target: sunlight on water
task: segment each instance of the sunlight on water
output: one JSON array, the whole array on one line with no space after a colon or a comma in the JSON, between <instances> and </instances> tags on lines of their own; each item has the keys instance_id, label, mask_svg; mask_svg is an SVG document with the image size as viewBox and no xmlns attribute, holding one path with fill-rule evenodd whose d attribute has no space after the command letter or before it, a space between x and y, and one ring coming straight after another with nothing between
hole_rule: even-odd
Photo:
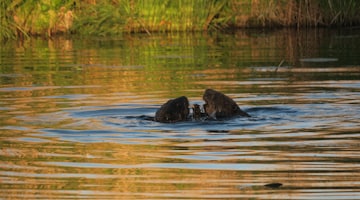
<instances>
[{"instance_id":1,"label":"sunlight on water","mask_svg":"<svg viewBox=\"0 0 360 200\"><path fill-rule=\"evenodd\" d=\"M360 144L360 58L353 52L359 52L359 37L349 37L357 33L335 32L323 30L304 32L298 32L286 30L259 34L257 30L230 34L194 35L138 35L107 39L103 38L74 40L63 38L55 38L50 41L35 39L21 43L7 42L0 51L0 197L6 199L64 199L68 198L85 199L209 199L360 199ZM250 114L249 118L233 118L225 120L193 120L176 123L160 123L150 120L161 105L171 98L186 95L192 104L203 104L202 96L205 88L214 88L232 97L243 110Z\"/></svg>"}]
</instances>

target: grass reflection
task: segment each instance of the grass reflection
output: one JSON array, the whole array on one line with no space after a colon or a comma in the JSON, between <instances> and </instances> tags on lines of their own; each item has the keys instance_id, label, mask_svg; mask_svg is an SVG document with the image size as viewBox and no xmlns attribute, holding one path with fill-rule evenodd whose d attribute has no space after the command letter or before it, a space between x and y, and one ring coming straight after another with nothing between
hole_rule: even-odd
<instances>
[{"instance_id":1,"label":"grass reflection","mask_svg":"<svg viewBox=\"0 0 360 200\"><path fill-rule=\"evenodd\" d=\"M358 130L359 58L352 53L358 52L359 40L352 37L338 38L335 33L318 30L302 33L285 30L265 33L257 30L227 34L204 35L200 34L188 35L177 34L125 36L121 38L84 38L80 40L68 38L57 38L51 41L38 39L27 40L22 44L8 42L0 51L0 196L6 198L99 198L137 198L141 199L162 198L229 198L280 199L318 197L329 192L335 197L359 194L358 151ZM201 96L207 86L219 90L230 96L254 117L248 119L236 118L225 121L188 122L173 124L165 124L144 120L144 116L153 116L157 108L167 99L186 94L192 102L202 103ZM270 183L283 183L282 187L274 189L263 186ZM324 63L312 62L330 57L338 60Z\"/></svg>"},{"instance_id":2,"label":"grass reflection","mask_svg":"<svg viewBox=\"0 0 360 200\"><path fill-rule=\"evenodd\" d=\"M0 81L2 88L42 86L40 87L63 86L49 91L51 93L103 93L128 91L140 93L144 91L168 91L175 95L179 91L202 88L202 84L197 86L196 81L231 80L243 81L248 79L249 75L262 78L275 75L281 78L288 75L286 71L275 70L271 73L268 69L263 73L259 71L249 71L248 66L277 66L284 60L283 66L296 67L306 64L299 59L311 57L322 57L330 51L329 47L323 46L329 38L318 30L314 30L305 35L294 31L275 32L266 34L259 32L238 32L232 36L228 35L202 35L196 34L192 35L178 34L147 36L142 35L136 36L126 36L122 39L100 40L93 38L81 40L74 40L66 38L58 38L54 40L42 40L38 39L28 40L23 44L14 44L10 42L1 50L3 55L12 55L10 59L2 59L0 69L1 73L7 75L0 76ZM355 52L358 45L350 39L335 40L331 48L342 45L346 41L351 47L348 51ZM71 91L65 86L100 86L90 90L80 87ZM350 64L356 62L356 58L348 57L344 59L336 57L334 59L340 59ZM39 90L27 92L38 97L45 94L37 94Z\"/></svg>"}]
</instances>

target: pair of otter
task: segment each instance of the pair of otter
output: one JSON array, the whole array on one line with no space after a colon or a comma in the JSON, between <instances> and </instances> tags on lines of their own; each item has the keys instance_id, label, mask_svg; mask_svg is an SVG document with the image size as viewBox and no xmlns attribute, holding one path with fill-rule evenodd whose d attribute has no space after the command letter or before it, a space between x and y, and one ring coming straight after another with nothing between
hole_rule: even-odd
<instances>
[{"instance_id":1,"label":"pair of otter","mask_svg":"<svg viewBox=\"0 0 360 200\"><path fill-rule=\"evenodd\" d=\"M226 118L237 116L241 116L250 117L250 115L242 110L240 108L231 98L227 96L220 92L216 91L212 89L206 89L203 96L205 103L203 106L204 112L201 111L200 105L196 104L193 105L193 117L196 121L202 117L217 119ZM182 96L175 99L171 99L161 106L161 108L156 112L154 120L160 122L174 123L175 122L185 121L189 119L189 102L186 96Z\"/></svg>"}]
</instances>

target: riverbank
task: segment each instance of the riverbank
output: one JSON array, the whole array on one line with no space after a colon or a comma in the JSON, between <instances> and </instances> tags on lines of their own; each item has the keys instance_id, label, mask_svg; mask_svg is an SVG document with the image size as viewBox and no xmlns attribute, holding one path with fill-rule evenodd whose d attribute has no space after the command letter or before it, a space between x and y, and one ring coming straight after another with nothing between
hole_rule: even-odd
<instances>
[{"instance_id":1,"label":"riverbank","mask_svg":"<svg viewBox=\"0 0 360 200\"><path fill-rule=\"evenodd\" d=\"M77 0L37 0L21 1L3 0L0 5L1 29L0 40L22 38L37 35L47 37L57 34L95 35L100 36L137 32L145 32L149 34L157 32L202 31L222 30L233 28L302 27L329 27L356 26L360 24L360 2L353 0L338 1L334 0L316 0L312 1L284 0L214 0L210 1L204 0L193 1L189 0L168 1L150 0L108 0L104 1L90 0L81 1Z\"/></svg>"}]
</instances>

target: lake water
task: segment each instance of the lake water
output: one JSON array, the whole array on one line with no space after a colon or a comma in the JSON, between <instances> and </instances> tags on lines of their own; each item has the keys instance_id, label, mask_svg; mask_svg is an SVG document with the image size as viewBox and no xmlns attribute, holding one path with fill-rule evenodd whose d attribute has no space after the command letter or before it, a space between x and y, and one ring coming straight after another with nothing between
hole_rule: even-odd
<instances>
[{"instance_id":1,"label":"lake water","mask_svg":"<svg viewBox=\"0 0 360 200\"><path fill-rule=\"evenodd\" d=\"M0 198L9 199L243 199L360 199L360 30L343 29L339 30L315 30L303 31L285 30L271 31L253 30L233 33L128 35L118 38L68 38L60 37L49 40L35 39L21 42L10 41L1 45L0 60ZM191 121L176 123L159 123L146 119L155 115L156 110L169 99L185 95L191 103L203 104L202 95L206 88L212 88L226 94L235 100L241 108L250 114L250 118L235 118L218 121ZM282 183L272 187L264 186L272 183Z\"/></svg>"}]
</instances>

